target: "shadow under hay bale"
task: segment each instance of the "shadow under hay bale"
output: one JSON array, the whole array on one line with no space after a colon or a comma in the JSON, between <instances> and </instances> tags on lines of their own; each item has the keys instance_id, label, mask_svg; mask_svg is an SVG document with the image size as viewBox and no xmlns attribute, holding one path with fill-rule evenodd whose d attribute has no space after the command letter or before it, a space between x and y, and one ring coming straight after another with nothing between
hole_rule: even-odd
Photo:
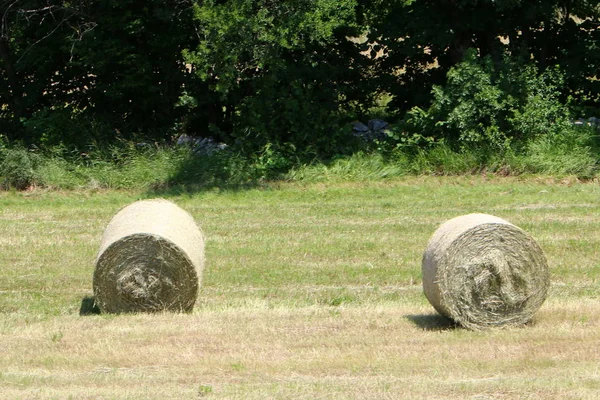
<instances>
[{"instance_id":1,"label":"shadow under hay bale","mask_svg":"<svg viewBox=\"0 0 600 400\"><path fill-rule=\"evenodd\" d=\"M79 314L80 316L97 315L101 313L100 308L96 305L95 298L94 296L86 296L82 299Z\"/></svg>"},{"instance_id":2,"label":"shadow under hay bale","mask_svg":"<svg viewBox=\"0 0 600 400\"><path fill-rule=\"evenodd\" d=\"M428 300L439 313L470 329L482 329L494 327L517 326L529 322L546 298L550 282L547 262L542 250L531 236L521 229L500 218L484 214L469 214L452 219L441 225L433 235L424 254L422 266L424 292Z\"/></svg>"},{"instance_id":3,"label":"shadow under hay bale","mask_svg":"<svg viewBox=\"0 0 600 400\"><path fill-rule=\"evenodd\" d=\"M97 260L93 280L94 293L97 304L102 312L114 313L133 312L154 312L165 311L190 312L193 308L201 281L204 262L204 240L201 232L191 215L173 203L162 199L135 202L124 208L115 215L105 230Z\"/></svg>"},{"instance_id":4,"label":"shadow under hay bale","mask_svg":"<svg viewBox=\"0 0 600 400\"><path fill-rule=\"evenodd\" d=\"M413 323L418 327L423 330L428 331L443 331L455 329L457 326L456 322L444 316L437 314L421 314L419 315L407 315L406 318Z\"/></svg>"}]
</instances>

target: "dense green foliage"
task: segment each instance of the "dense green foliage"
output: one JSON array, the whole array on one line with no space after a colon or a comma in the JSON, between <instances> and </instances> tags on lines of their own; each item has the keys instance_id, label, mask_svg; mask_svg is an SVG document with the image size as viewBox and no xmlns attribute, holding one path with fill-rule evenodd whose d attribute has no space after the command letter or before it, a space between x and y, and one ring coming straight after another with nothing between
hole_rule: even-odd
<instances>
[{"instance_id":1,"label":"dense green foliage","mask_svg":"<svg viewBox=\"0 0 600 400\"><path fill-rule=\"evenodd\" d=\"M352 100L359 101L362 94L358 89L363 58L345 36L357 32L353 24L355 0L279 1L232 0L228 1L208 1L194 5L195 21L200 41L196 46L184 52L187 62L192 66L196 80L208 86L208 91L214 94L207 105L200 92L188 92L199 106L212 108L208 128L211 133L226 141L238 140L245 148L256 149L270 143L291 143L298 147L312 147L315 152L323 151L336 152L347 104ZM207 134L205 124L194 127L193 133ZM191 120L205 117L199 113L191 116Z\"/></svg>"},{"instance_id":2,"label":"dense green foliage","mask_svg":"<svg viewBox=\"0 0 600 400\"><path fill-rule=\"evenodd\" d=\"M77 3L42 0L19 0L0 4L0 140L9 150L1 152L3 186L24 187L43 181L41 176L26 171L39 170L42 160L62 160L72 170L88 169L90 160L109 165L114 176L120 165L110 151L128 155L137 142L166 154L166 145L182 134L210 138L229 145L227 152L197 157L188 149L171 151L164 164L181 166L179 173L165 167L177 178L161 176L158 181L225 180L237 176L240 182L273 177L302 165L360 152L378 152L386 163L396 162L406 173L450 168L446 172L474 168L524 170L593 175L598 156L593 129L575 127L572 122L579 117L600 116L600 7L597 2L584 0L399 0L390 2L355 0L282 0L182 0L162 2L104 1L85 0ZM350 122L381 116L391 123L386 139L365 143L352 134ZM467 155L463 167L452 167L431 161L447 153ZM557 168L574 151L579 152L582 165ZM212 165L205 174L185 174L200 165ZM185 165L174 162L186 152L192 154ZM547 161L552 152L556 161ZM518 168L511 160L520 159Z\"/></svg>"},{"instance_id":3,"label":"dense green foliage","mask_svg":"<svg viewBox=\"0 0 600 400\"><path fill-rule=\"evenodd\" d=\"M394 105L400 112L415 105L426 106L430 99L428 88L433 84L439 85L445 83L448 70L463 60L469 49L475 49L480 57L490 56L496 65L501 65L505 56L531 64L537 65L542 72L547 68L558 65L567 73L568 81L564 94L572 95L587 105L598 107L600 84L596 78L600 54L598 50L600 35L600 6L597 1L579 0L537 0L533 1L513 0L445 0L423 1L406 0L389 2L362 2L368 26L370 43L376 43L372 50L383 52L385 56L378 58L380 88L396 95Z\"/></svg>"},{"instance_id":4,"label":"dense green foliage","mask_svg":"<svg viewBox=\"0 0 600 400\"><path fill-rule=\"evenodd\" d=\"M560 101L561 90L564 86L563 74L557 69L548 69L540 73L534 65L522 65L506 59L500 65L493 63L490 57L479 58L471 49L466 55L464 61L449 69L445 86L433 86L432 93L433 99L428 109L424 110L416 106L409 111L402 127L409 131L429 136L431 140L442 140L458 146L484 146L503 151L512 144L523 144L542 135L560 135L577 128L572 125L568 109Z\"/></svg>"},{"instance_id":5,"label":"dense green foliage","mask_svg":"<svg viewBox=\"0 0 600 400\"><path fill-rule=\"evenodd\" d=\"M80 145L97 140L111 141L123 134L141 133L162 138L176 120L177 111L173 106L179 97L185 80L182 49L190 45L193 32L190 13L178 2L145 2L123 1L66 3L64 2L32 1L3 2L2 38L0 45L2 60L0 75L2 79L2 114L3 132L12 139L20 139L28 143L55 144L60 143Z\"/></svg>"},{"instance_id":6,"label":"dense green foliage","mask_svg":"<svg viewBox=\"0 0 600 400\"><path fill-rule=\"evenodd\" d=\"M355 4L353 0L308 2L291 0L281 2L238 0L225 1L115 2L48 3L34 0L3 3L0 77L2 85L0 121L3 133L13 140L21 140L29 144L63 144L81 146L97 141L104 143L137 135L163 140L181 133L214 138L231 143L237 141L253 151L271 142L316 146L316 150L337 151L337 137L349 110L345 105L359 102L365 94L358 89L364 58L345 36L358 32L355 25Z\"/></svg>"}]
</instances>

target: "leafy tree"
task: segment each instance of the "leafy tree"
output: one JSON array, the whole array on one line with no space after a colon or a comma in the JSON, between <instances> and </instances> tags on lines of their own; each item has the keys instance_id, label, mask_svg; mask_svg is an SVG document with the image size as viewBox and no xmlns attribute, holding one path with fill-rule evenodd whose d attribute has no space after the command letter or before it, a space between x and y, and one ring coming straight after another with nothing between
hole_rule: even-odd
<instances>
[{"instance_id":1,"label":"leafy tree","mask_svg":"<svg viewBox=\"0 0 600 400\"><path fill-rule=\"evenodd\" d=\"M380 88L388 90L395 95L394 107L402 112L415 105L426 106L431 99L429 91L423 89L443 84L450 68L463 60L468 49L475 48L480 57L490 56L497 67L502 63L505 55L526 63L535 62L542 71L551 66L558 65L566 72L571 95L597 100L600 90L596 76L599 66L598 45L600 37L600 7L597 1L574 0L400 0L389 2L361 2L360 8L365 24L369 29L369 43L385 55L377 60Z\"/></svg>"},{"instance_id":2,"label":"leafy tree","mask_svg":"<svg viewBox=\"0 0 600 400\"><path fill-rule=\"evenodd\" d=\"M3 15L0 45L1 66L0 71L0 103L5 105L0 112L0 117L12 139L23 139L27 142L57 143L62 142L82 144L94 140L113 140L115 136L129 137L137 132L164 138L178 117L175 104L180 95L187 74L181 51L192 42L193 32L190 3L176 0L168 2L100 1L89 0L75 3L32 0L17 0L3 3L0 10Z\"/></svg>"},{"instance_id":3,"label":"leafy tree","mask_svg":"<svg viewBox=\"0 0 600 400\"><path fill-rule=\"evenodd\" d=\"M193 31L190 4L179 0L161 1L108 0L91 2L87 10L96 25L74 48L75 58L72 63L80 70L86 72L91 80L84 101L79 108L90 107L92 114L126 137L137 132L164 139L179 116L175 105L182 92L187 76L182 50L193 41Z\"/></svg>"},{"instance_id":4,"label":"leafy tree","mask_svg":"<svg viewBox=\"0 0 600 400\"><path fill-rule=\"evenodd\" d=\"M66 101L69 92L76 89L71 76L65 67L65 62L69 60L71 48L68 44L69 39L74 39L92 27L83 20L81 9L77 7L72 7L62 2L54 2L35 0L17 0L0 4L0 12L2 16L0 28L0 106L0 118L7 134L14 134L19 131L24 134L20 122L30 117L37 111L52 104ZM25 139L33 139L25 135Z\"/></svg>"},{"instance_id":5,"label":"leafy tree","mask_svg":"<svg viewBox=\"0 0 600 400\"><path fill-rule=\"evenodd\" d=\"M592 0L313 0L240 0L96 1L11 0L0 4L0 134L29 143L53 144L60 142L80 145L94 141L111 141L118 137L130 138L139 133L159 139L181 132L214 137L252 150L272 148L328 154L345 151L350 139L344 122L365 111L379 91L394 95L390 108L399 116L419 105L427 117L447 115L435 129L445 126L455 137L459 128L474 138L491 136L480 127L496 126L500 133L517 138L511 118L518 118L513 106L526 92L518 79L498 79L506 65L533 64L541 75L559 65L565 81L555 105L569 97L583 106L599 111L600 5ZM468 107L445 114L444 104L454 103ZM476 60L462 66L470 49L476 49ZM367 35L367 41L359 46L349 39ZM504 76L528 69L512 67ZM468 126L466 115L477 123ZM439 112L429 108L433 100Z\"/></svg>"},{"instance_id":6,"label":"leafy tree","mask_svg":"<svg viewBox=\"0 0 600 400\"><path fill-rule=\"evenodd\" d=\"M236 0L216 1L212 0L195 4L196 27L200 39L199 44L185 52L187 61L192 64L197 78L208 84L209 91L217 95L219 108L214 111L217 115L212 118L211 130L227 140L238 140L252 147L261 147L270 142L289 142L300 146L327 147L335 143L336 129L339 130L342 109L361 96L360 75L363 58L347 37L358 32L354 23L355 0L319 0L315 1L293 0L276 1L268 0Z\"/></svg>"}]
</instances>

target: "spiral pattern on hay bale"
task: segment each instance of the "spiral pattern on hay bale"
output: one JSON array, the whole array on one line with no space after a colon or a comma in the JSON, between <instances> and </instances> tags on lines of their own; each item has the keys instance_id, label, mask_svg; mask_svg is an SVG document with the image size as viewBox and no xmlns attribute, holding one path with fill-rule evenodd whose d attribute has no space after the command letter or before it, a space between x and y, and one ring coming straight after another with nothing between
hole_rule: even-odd
<instances>
[{"instance_id":1,"label":"spiral pattern on hay bale","mask_svg":"<svg viewBox=\"0 0 600 400\"><path fill-rule=\"evenodd\" d=\"M433 235L429 242L422 261L423 288L428 300L439 313L470 329L482 329L494 327L523 325L528 322L545 301L550 283L549 273L546 259L542 250L530 235L518 227L500 218L485 214L470 214L454 218L441 225Z\"/></svg>"},{"instance_id":2,"label":"spiral pattern on hay bale","mask_svg":"<svg viewBox=\"0 0 600 400\"><path fill-rule=\"evenodd\" d=\"M112 219L104 231L93 277L93 288L96 303L102 312L112 313L173 311L180 312L190 312L193 308L201 282L204 263L204 239L201 231L191 215L170 201L158 199L135 202L121 209Z\"/></svg>"}]
</instances>

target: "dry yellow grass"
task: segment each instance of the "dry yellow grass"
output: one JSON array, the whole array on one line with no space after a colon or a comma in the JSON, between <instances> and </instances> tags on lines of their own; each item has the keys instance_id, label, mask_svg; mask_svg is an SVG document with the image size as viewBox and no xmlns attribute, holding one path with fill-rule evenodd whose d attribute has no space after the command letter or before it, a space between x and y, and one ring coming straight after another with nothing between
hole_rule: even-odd
<instances>
[{"instance_id":1,"label":"dry yellow grass","mask_svg":"<svg viewBox=\"0 0 600 400\"><path fill-rule=\"evenodd\" d=\"M11 349L0 356L2 368L0 387L5 398L191 398L196 397L254 399L276 398L329 399L464 398L595 399L600 389L600 355L596 350L600 344L600 307L597 301L568 301L554 300L545 305L533 325L525 328L478 333L453 328L430 312L429 307L391 303L363 306L280 308L271 309L259 301L246 307L184 315L89 317L66 316L24 325L20 320L4 320L2 327L2 346Z\"/></svg>"}]
</instances>

